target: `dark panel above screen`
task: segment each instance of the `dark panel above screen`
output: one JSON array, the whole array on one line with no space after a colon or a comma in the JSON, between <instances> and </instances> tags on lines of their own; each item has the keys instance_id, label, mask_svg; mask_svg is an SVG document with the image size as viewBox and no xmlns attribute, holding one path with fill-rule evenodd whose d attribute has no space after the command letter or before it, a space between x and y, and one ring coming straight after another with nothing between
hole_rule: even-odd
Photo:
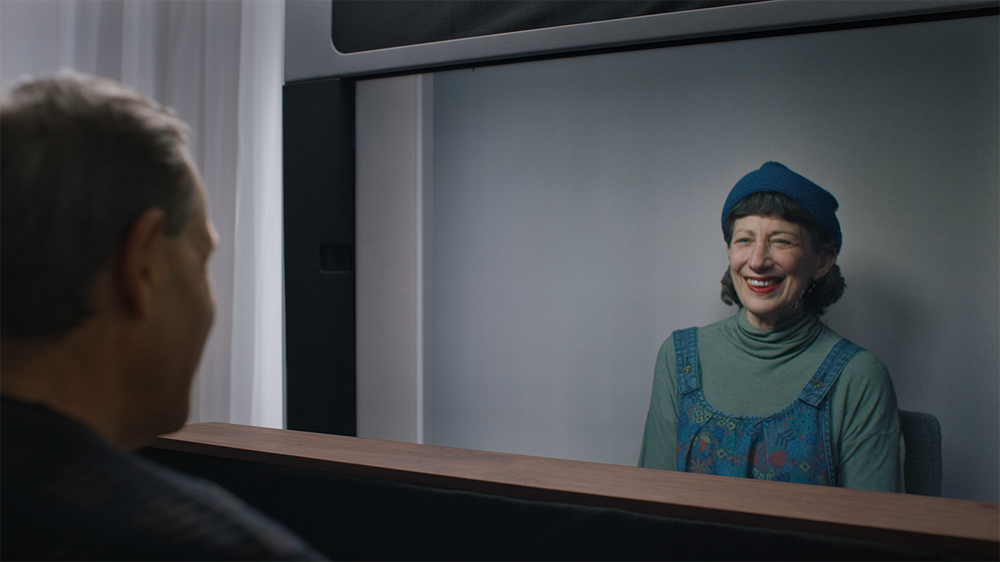
<instances>
[{"instance_id":1,"label":"dark panel above screen","mask_svg":"<svg viewBox=\"0 0 1000 562\"><path fill-rule=\"evenodd\" d=\"M484 1L480 0L390 0L375 2L368 0L334 0L333 5L333 43L336 50L344 54L483 36L674 12L687 11L763 1L759 0L653 0L624 2L620 0L571 0L540 2L533 0Z\"/></svg>"},{"instance_id":2,"label":"dark panel above screen","mask_svg":"<svg viewBox=\"0 0 1000 562\"><path fill-rule=\"evenodd\" d=\"M466 17L464 24L473 28L450 28L446 23L416 26L443 29L445 41L423 33L407 33L407 38L374 27L374 20L359 23L340 21L339 27L358 27L362 33L387 39L353 41L349 49L363 49L403 43L415 40L433 40L429 43L395 46L356 52L341 52L334 44L334 2L330 0L295 0L286 3L285 28L285 81L289 82L320 78L368 76L474 63L678 41L720 38L741 34L789 30L808 27L996 7L996 2L979 0L888 0L877 2L844 1L770 0L658 14L654 1L644 8L650 15L633 16L622 11L571 15L577 21L598 17L611 17L616 19L563 24L574 20L541 12L506 15L510 21L500 21L501 12L490 17ZM485 2L443 2L457 6L481 7ZM351 6L336 7L336 13L351 11ZM682 2L681 7L700 6ZM542 2L537 4L563 4L559 2Z\"/></svg>"}]
</instances>

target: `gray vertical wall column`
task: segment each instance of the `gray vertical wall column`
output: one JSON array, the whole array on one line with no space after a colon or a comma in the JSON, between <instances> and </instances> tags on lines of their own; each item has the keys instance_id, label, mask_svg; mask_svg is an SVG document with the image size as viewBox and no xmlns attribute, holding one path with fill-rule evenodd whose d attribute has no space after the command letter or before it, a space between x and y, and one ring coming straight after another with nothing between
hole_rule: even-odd
<instances>
[{"instance_id":1,"label":"gray vertical wall column","mask_svg":"<svg viewBox=\"0 0 1000 562\"><path fill-rule=\"evenodd\" d=\"M356 166L357 391L358 436L421 443L433 443L433 381L431 212L432 208L432 76L416 75L358 82L357 87L356 130L376 133L357 137Z\"/></svg>"}]
</instances>

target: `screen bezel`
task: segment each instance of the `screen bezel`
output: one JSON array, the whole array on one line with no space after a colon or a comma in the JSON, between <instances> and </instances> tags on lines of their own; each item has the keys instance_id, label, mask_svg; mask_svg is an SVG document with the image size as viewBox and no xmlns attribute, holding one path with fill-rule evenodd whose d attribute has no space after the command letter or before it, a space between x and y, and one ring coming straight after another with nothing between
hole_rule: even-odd
<instances>
[{"instance_id":1,"label":"screen bezel","mask_svg":"<svg viewBox=\"0 0 1000 562\"><path fill-rule=\"evenodd\" d=\"M821 2L802 0L766 0L761 2L724 6L482 36L345 54L338 51L333 42L333 0L296 0L285 4L285 83L328 78L358 78L389 74L417 72L468 64L506 62L532 57L577 55L596 50L622 49L682 41L721 41L751 34L770 34L805 28L880 22L889 19L939 15L995 7L998 3L985 0L894 0L874 2L860 2L852 0L832 0Z\"/></svg>"}]
</instances>

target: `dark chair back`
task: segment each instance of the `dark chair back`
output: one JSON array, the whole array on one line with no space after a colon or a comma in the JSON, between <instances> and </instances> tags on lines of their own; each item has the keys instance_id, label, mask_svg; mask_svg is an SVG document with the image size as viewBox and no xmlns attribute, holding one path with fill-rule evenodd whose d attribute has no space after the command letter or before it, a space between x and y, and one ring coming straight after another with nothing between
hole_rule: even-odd
<instances>
[{"instance_id":1,"label":"dark chair back","mask_svg":"<svg viewBox=\"0 0 1000 562\"><path fill-rule=\"evenodd\" d=\"M941 433L940 424L935 416L918 412L899 410L899 420L905 448L904 469L904 484L906 493L931 496L941 496L942 464Z\"/></svg>"}]
</instances>

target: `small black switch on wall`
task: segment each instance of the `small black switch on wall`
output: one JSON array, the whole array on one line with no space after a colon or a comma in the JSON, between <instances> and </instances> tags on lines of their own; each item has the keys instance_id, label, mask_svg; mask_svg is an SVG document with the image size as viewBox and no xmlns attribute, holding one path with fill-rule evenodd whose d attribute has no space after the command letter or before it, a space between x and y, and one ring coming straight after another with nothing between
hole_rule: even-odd
<instances>
[{"instance_id":1,"label":"small black switch on wall","mask_svg":"<svg viewBox=\"0 0 1000 562\"><path fill-rule=\"evenodd\" d=\"M353 247L349 244L328 244L320 246L320 267L322 272L349 272L353 271Z\"/></svg>"}]
</instances>

